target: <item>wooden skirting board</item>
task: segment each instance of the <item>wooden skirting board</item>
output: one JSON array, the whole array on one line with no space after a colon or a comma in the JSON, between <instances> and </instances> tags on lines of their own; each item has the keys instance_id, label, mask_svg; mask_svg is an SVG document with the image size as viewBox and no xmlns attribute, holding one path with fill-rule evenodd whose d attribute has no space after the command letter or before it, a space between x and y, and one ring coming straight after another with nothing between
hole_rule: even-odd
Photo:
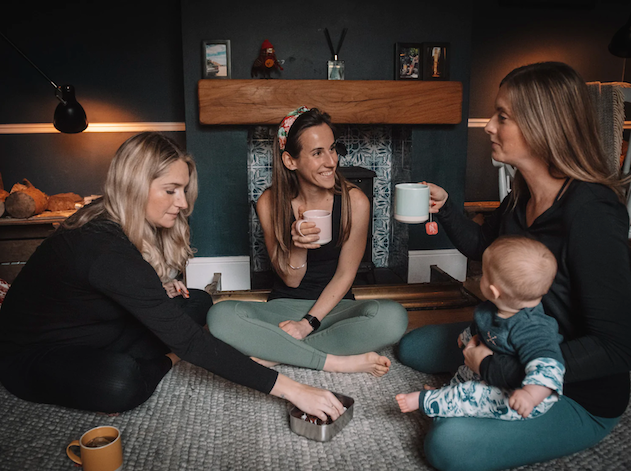
<instances>
[{"instance_id":1,"label":"wooden skirting board","mask_svg":"<svg viewBox=\"0 0 631 471\"><path fill-rule=\"evenodd\" d=\"M334 123L345 124L459 124L462 119L462 83L451 81L398 81L376 80L343 81L315 80L229 80L203 79L198 82L199 114L200 123L207 125L241 125L278 124L288 112L300 106L317 107L330 114Z\"/></svg>"}]
</instances>

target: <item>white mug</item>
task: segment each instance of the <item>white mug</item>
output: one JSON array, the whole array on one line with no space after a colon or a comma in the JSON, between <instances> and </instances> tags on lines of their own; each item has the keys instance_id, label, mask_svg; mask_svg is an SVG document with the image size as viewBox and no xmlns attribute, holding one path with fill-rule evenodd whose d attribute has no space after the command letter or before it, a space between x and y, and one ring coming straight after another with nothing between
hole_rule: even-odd
<instances>
[{"instance_id":1,"label":"white mug","mask_svg":"<svg viewBox=\"0 0 631 471\"><path fill-rule=\"evenodd\" d=\"M303 213L302 219L298 220L296 224L296 229L301 236L306 236L300 231L300 227L303 222L314 222L319 229L320 229L319 238L315 243L322 245L329 243L332 239L332 225L331 212L324 210L308 210Z\"/></svg>"}]
</instances>

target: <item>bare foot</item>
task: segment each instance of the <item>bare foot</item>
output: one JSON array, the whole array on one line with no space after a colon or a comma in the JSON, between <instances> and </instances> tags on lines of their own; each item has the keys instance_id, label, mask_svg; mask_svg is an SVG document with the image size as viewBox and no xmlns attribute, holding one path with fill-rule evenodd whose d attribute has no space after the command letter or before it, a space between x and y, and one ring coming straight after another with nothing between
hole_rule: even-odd
<instances>
[{"instance_id":1,"label":"bare foot","mask_svg":"<svg viewBox=\"0 0 631 471\"><path fill-rule=\"evenodd\" d=\"M345 356L327 355L324 367L324 371L335 372L342 372L347 373L362 372L369 373L376 377L382 376L388 372L391 362L387 357L381 356L375 352L369 352L364 354Z\"/></svg>"},{"instance_id":2,"label":"bare foot","mask_svg":"<svg viewBox=\"0 0 631 471\"><path fill-rule=\"evenodd\" d=\"M168 357L169 357L172 363L172 366L174 366L181 360L176 354L172 353L169 353L165 355Z\"/></svg>"},{"instance_id":3,"label":"bare foot","mask_svg":"<svg viewBox=\"0 0 631 471\"><path fill-rule=\"evenodd\" d=\"M400 408L401 412L406 413L414 411L419 409L419 401L420 391L404 394L400 394L396 395L395 399L396 399Z\"/></svg>"},{"instance_id":4,"label":"bare foot","mask_svg":"<svg viewBox=\"0 0 631 471\"><path fill-rule=\"evenodd\" d=\"M260 364L269 368L275 366L279 364L279 362L275 362L267 360L260 359L255 357L250 357L252 360Z\"/></svg>"}]
</instances>

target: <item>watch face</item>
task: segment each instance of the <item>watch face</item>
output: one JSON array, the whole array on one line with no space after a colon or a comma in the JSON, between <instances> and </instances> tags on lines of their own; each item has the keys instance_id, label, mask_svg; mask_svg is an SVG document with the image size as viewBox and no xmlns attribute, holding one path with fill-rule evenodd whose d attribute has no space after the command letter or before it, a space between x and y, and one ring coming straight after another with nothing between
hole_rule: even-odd
<instances>
[{"instance_id":1,"label":"watch face","mask_svg":"<svg viewBox=\"0 0 631 471\"><path fill-rule=\"evenodd\" d=\"M308 314L304 316L308 321L308 322L313 328L315 331L321 325L320 321L315 317Z\"/></svg>"}]
</instances>

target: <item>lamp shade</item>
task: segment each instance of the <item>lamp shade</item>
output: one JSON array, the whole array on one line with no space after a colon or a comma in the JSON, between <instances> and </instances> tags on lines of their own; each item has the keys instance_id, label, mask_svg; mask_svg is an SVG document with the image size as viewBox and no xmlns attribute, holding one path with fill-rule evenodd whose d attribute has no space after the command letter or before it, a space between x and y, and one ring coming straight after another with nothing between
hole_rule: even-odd
<instances>
[{"instance_id":1,"label":"lamp shade","mask_svg":"<svg viewBox=\"0 0 631 471\"><path fill-rule=\"evenodd\" d=\"M631 15L626 24L615 33L608 47L610 53L618 57L627 58L631 57Z\"/></svg>"},{"instance_id":2,"label":"lamp shade","mask_svg":"<svg viewBox=\"0 0 631 471\"><path fill-rule=\"evenodd\" d=\"M76 100L74 87L71 85L62 85L58 89L62 96L58 96L61 102L57 107L54 114L54 127L61 132L66 133L79 133L85 130L88 125L87 116L82 106Z\"/></svg>"}]
</instances>

